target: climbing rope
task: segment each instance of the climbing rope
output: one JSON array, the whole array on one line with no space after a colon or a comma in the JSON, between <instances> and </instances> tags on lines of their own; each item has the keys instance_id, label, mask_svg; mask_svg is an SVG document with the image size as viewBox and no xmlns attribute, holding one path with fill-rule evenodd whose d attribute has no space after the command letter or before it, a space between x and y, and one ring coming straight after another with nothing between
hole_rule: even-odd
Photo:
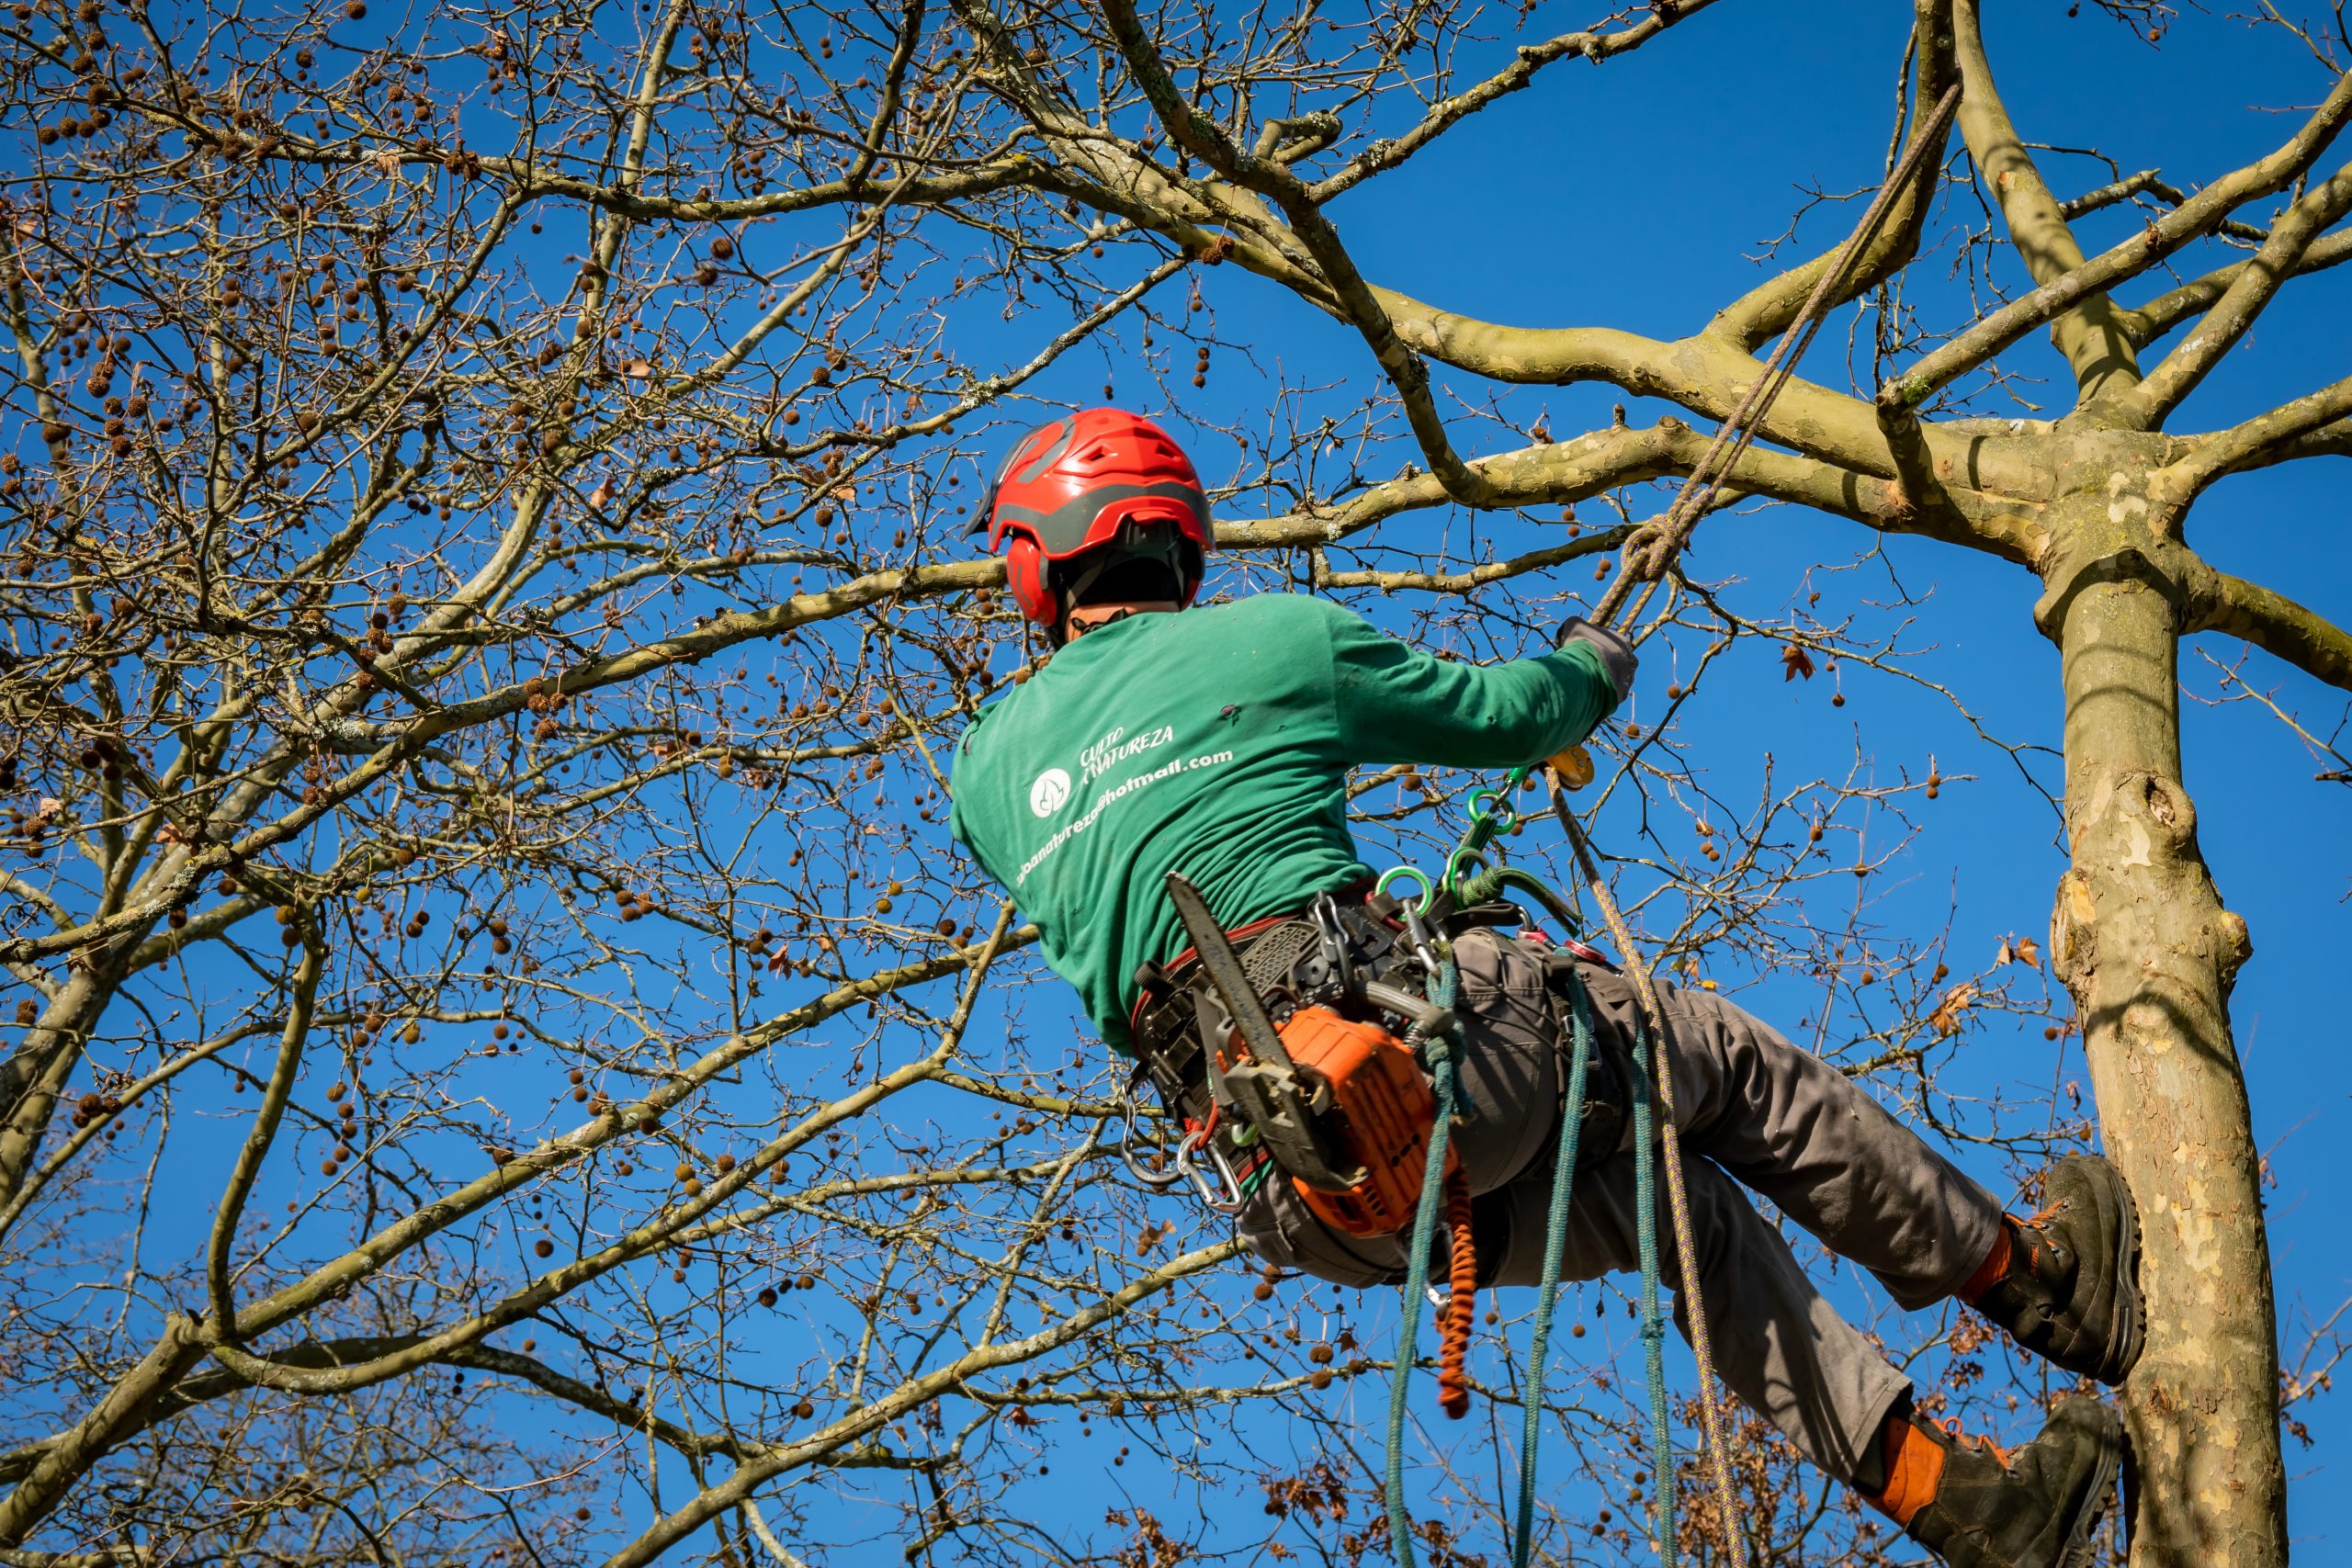
<instances>
[{"instance_id":1,"label":"climbing rope","mask_svg":"<svg viewBox=\"0 0 2352 1568\"><path fill-rule=\"evenodd\" d=\"M1414 1568L1409 1517L1403 1502L1403 1437L1411 1372L1418 1359L1418 1333L1427 1290L1430 1259L1456 1100L1455 1027L1419 1043L1433 1078L1434 1119L1421 1190L1415 1209L1391 1381L1385 1492L1391 1551L1400 1568ZM1450 1011L1458 987L1458 973L1449 946L1441 953L1438 972L1430 977L1428 994L1432 1004ZM1468 1304L1469 1292L1449 1299L1449 1323L1455 1304ZM1466 1312L1462 1322L1466 1336Z\"/></svg>"},{"instance_id":2,"label":"climbing rope","mask_svg":"<svg viewBox=\"0 0 2352 1568\"><path fill-rule=\"evenodd\" d=\"M1827 306L1877 231L1958 107L1962 89L1954 84L1922 124L1853 233L1827 266L1745 399L1723 424L1671 504L1654 547L1629 554L1593 614L1594 622L1607 627L1625 605L1637 579L1651 584L1661 579L1759 429L1826 317ZM1656 1051L1649 1066L1634 1077L1655 1083L1659 1141L1685 1309L1699 1381L1701 1423L1726 1556L1733 1568L1745 1568L1746 1551L1713 1372L1711 1337L1696 1265L1668 1051L1671 1043L1651 975L1555 777L1551 800L1636 995L1643 1032ZM1661 1518L1672 1511L1672 1472L1661 1464L1658 1485ZM1655 1400L1655 1416L1663 1453L1664 1413L1661 1387ZM1645 1240L1650 1236L1648 1199L1643 1202ZM1645 1289L1654 1292L1654 1277L1645 1270ZM1648 1136L1637 1133L1638 1146L1647 1148Z\"/></svg>"},{"instance_id":3,"label":"climbing rope","mask_svg":"<svg viewBox=\"0 0 2352 1568\"><path fill-rule=\"evenodd\" d=\"M1520 1483L1511 1547L1511 1568L1529 1568L1532 1548L1536 1472L1541 1437L1547 1352L1570 1215L1583 1102L1592 1041L1590 1002L1580 979L1572 978L1571 1003L1572 1052L1561 1128L1558 1134L1546 1235L1525 1387Z\"/></svg>"},{"instance_id":4,"label":"climbing rope","mask_svg":"<svg viewBox=\"0 0 2352 1568\"><path fill-rule=\"evenodd\" d=\"M1746 1568L1738 1495L1732 1481L1683 1176L1666 1026L1651 975L1555 774L1550 800L1634 990L1638 1008L1632 1093L1644 1337L1651 1411L1655 1472L1653 1538L1663 1564L1676 1562L1676 1485L1665 1379L1655 1213L1655 1164L1662 1164L1700 1393L1701 1423L1727 1563ZM1643 592L1625 618L1635 620L1745 454L1823 322L1830 303L1957 109L1962 89L1955 83L1924 120L1851 235L1832 258L1743 400L1722 423L1646 544L1630 549L1589 619L1604 628L1617 620L1638 586ZM1438 1116L1415 1223L1391 1393L1386 1496L1392 1553L1400 1568L1414 1568L1402 1491L1402 1432L1454 1096L1453 1043L1442 1037L1430 1043ZM1534 1475L1540 1435L1542 1376L1572 1193L1575 1132L1589 1033L1588 1005L1579 984L1571 1093L1560 1137L1524 1419L1520 1496L1512 1548L1512 1568L1526 1568L1532 1548ZM1509 798L1532 771L1513 769L1502 789L1475 792L1470 826L1438 882L1464 903L1491 898L1508 886L1531 893L1574 933L1582 922L1538 880L1511 867L1485 867L1484 853L1496 836L1521 820ZM1458 1205L1447 1192L1454 1268L1447 1324L1450 1335L1458 1322L1464 1349L1471 1307L1458 1276L1468 1224L1466 1190ZM1430 998L1450 1009L1459 978L1449 950L1431 983ZM1442 1359L1441 1396L1467 1393L1457 1365Z\"/></svg>"},{"instance_id":5,"label":"climbing rope","mask_svg":"<svg viewBox=\"0 0 2352 1568\"><path fill-rule=\"evenodd\" d=\"M1957 110L1962 89L1956 81L1917 130L1907 148L1849 239L1835 254L1743 400L1720 424L1709 446L1679 489L1650 547L1627 552L1618 574L1589 618L1603 627L1611 625L1637 581L1655 583L1684 546L1700 519L1706 514L1739 457L1744 455L1826 316L1827 308L1930 149L1940 145L1940 134Z\"/></svg>"}]
</instances>

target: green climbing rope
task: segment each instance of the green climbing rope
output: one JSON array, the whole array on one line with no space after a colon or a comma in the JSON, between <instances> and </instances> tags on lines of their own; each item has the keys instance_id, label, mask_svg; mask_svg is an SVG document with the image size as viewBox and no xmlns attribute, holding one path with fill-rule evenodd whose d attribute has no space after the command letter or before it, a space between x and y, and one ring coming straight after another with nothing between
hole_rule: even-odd
<instances>
[{"instance_id":1,"label":"green climbing rope","mask_svg":"<svg viewBox=\"0 0 2352 1568\"><path fill-rule=\"evenodd\" d=\"M1547 1227L1525 1389L1520 1483L1510 1559L1512 1568L1528 1568L1532 1549L1536 1473L1540 1446L1548 1342L1557 1296L1571 1206L1583 1101L1592 1040L1590 1002L1580 979L1572 978L1572 1055L1556 1152Z\"/></svg>"},{"instance_id":2,"label":"green climbing rope","mask_svg":"<svg viewBox=\"0 0 2352 1568\"><path fill-rule=\"evenodd\" d=\"M1464 907L1491 901L1508 891L1519 891L1536 900L1574 936L1581 937L1585 927L1578 912L1548 885L1519 867L1500 865L1485 869L1464 879L1454 891L1457 903Z\"/></svg>"},{"instance_id":3,"label":"green climbing rope","mask_svg":"<svg viewBox=\"0 0 2352 1568\"><path fill-rule=\"evenodd\" d=\"M1399 1568L1415 1568L1410 1517L1404 1501L1404 1432L1453 1119L1458 1096L1458 1025L1422 1046L1434 1080L1435 1121L1408 1248L1396 1347L1392 1367L1385 1493L1392 1555ZM1578 1135L1593 1036L1590 998L1580 979L1573 980L1570 1076L1559 1134L1524 1402L1521 1476L1511 1548L1511 1568L1528 1568L1532 1550L1534 1497L1540 1446L1545 1362L1572 1208ZM1645 1341L1656 1472L1653 1536L1664 1568L1676 1564L1675 1499L1664 1362L1658 1253L1655 1224L1639 1224L1642 1295L1641 1336ZM1636 1212L1645 1217L1655 1213L1652 1088L1646 1032L1637 1025L1632 1108L1636 1150ZM1518 868L1498 867L1479 873L1465 884L1448 883L1482 902L1507 886L1528 892L1575 929L1572 915L1549 887ZM1450 1012L1458 996L1459 972L1449 942L1437 948L1438 970L1430 979L1429 999ZM1465 852L1460 849L1448 862L1450 874L1459 867Z\"/></svg>"},{"instance_id":4,"label":"green climbing rope","mask_svg":"<svg viewBox=\"0 0 2352 1568\"><path fill-rule=\"evenodd\" d=\"M1424 1048L1433 1079L1434 1119L1421 1190L1416 1210L1400 1306L1400 1322L1392 1371L1385 1490L1392 1553L1399 1568L1414 1568L1409 1517L1403 1502L1403 1439L1411 1371L1418 1359L1418 1335L1428 1283L1430 1252L1435 1232L1456 1097L1455 1029L1429 1038ZM1458 987L1458 974L1449 944L1439 949L1440 969L1430 979L1428 997L1434 1005L1451 1010Z\"/></svg>"}]
</instances>

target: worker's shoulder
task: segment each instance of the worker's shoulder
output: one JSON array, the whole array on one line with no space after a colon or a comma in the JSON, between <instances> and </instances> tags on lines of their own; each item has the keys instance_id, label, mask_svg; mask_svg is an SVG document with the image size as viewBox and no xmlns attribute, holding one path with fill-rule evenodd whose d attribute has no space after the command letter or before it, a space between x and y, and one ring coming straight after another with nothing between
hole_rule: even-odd
<instances>
[{"instance_id":1,"label":"worker's shoulder","mask_svg":"<svg viewBox=\"0 0 2352 1568\"><path fill-rule=\"evenodd\" d=\"M1295 638L1320 643L1365 625L1362 617L1347 608L1306 592L1272 592L1254 594L1220 604L1199 607L1180 618L1193 621L1195 634L1247 637L1254 641Z\"/></svg>"},{"instance_id":2,"label":"worker's shoulder","mask_svg":"<svg viewBox=\"0 0 2352 1568\"><path fill-rule=\"evenodd\" d=\"M956 752L959 757L975 750L984 748L989 740L1021 728L1018 713L1027 688L1025 683L1009 683L994 699L976 706L968 715L964 730L956 744Z\"/></svg>"}]
</instances>

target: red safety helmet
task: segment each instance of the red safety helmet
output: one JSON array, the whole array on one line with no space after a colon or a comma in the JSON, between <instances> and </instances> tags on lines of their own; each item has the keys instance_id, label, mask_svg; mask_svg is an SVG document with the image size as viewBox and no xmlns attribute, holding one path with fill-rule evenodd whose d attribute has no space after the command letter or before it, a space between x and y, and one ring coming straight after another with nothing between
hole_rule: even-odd
<instances>
[{"instance_id":1,"label":"red safety helmet","mask_svg":"<svg viewBox=\"0 0 2352 1568\"><path fill-rule=\"evenodd\" d=\"M1181 587L1179 605L1190 605L1203 579L1204 555L1215 547L1207 501L1193 465L1173 440L1155 423L1122 410L1095 407L1047 423L1016 443L981 498L972 534L987 533L989 550L1007 555L1007 585L1027 619L1055 631L1071 604L1085 602L1086 590L1107 572L1136 559L1162 562Z\"/></svg>"}]
</instances>

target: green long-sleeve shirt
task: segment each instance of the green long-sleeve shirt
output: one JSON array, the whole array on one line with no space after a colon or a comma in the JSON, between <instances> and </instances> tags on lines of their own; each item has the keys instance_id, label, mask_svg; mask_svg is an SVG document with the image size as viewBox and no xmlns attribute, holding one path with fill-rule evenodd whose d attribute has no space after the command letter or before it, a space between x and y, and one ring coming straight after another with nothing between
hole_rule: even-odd
<instances>
[{"instance_id":1,"label":"green long-sleeve shirt","mask_svg":"<svg viewBox=\"0 0 2352 1568\"><path fill-rule=\"evenodd\" d=\"M1352 766L1412 761L1499 770L1545 757L1587 737L1616 702L1599 656L1583 645L1485 668L1440 660L1382 634L1359 615L1317 598L1276 592L1179 614L1141 614L1085 634L976 718L956 752L952 830L1038 925L1047 964L1075 987L1105 1041L1125 1052L1136 969L1146 960L1168 961L1188 945L1163 887L1169 871L1182 870L1227 928L1303 908L1313 896L1367 878L1346 823L1344 780Z\"/></svg>"}]
</instances>

